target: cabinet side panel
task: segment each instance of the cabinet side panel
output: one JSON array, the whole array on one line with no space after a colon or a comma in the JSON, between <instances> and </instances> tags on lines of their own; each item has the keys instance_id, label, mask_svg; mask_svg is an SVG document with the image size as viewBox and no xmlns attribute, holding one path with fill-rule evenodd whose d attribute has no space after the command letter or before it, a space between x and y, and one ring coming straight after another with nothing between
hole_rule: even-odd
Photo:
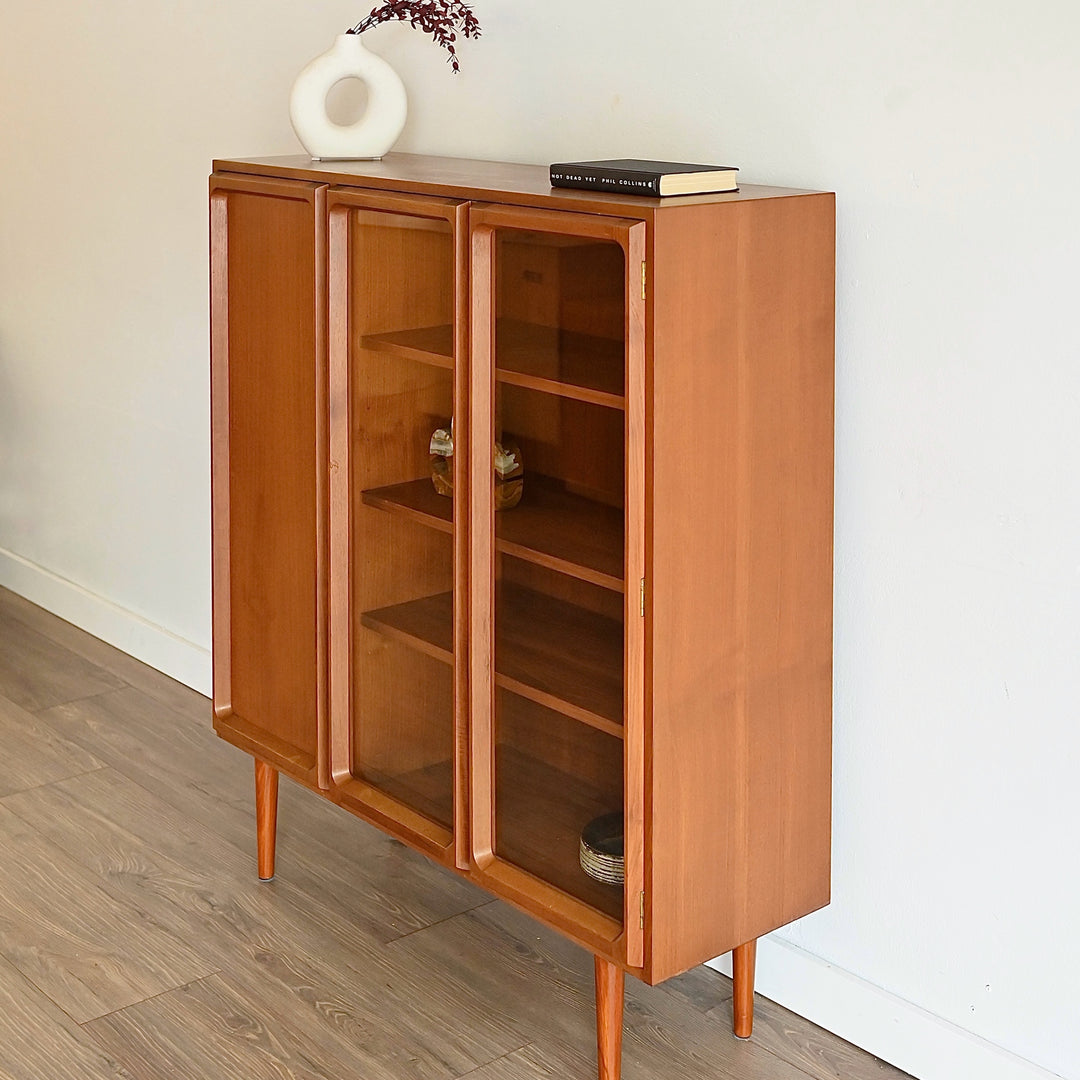
<instances>
[{"instance_id":1,"label":"cabinet side panel","mask_svg":"<svg viewBox=\"0 0 1080 1080\"><path fill-rule=\"evenodd\" d=\"M233 191L228 194L228 321L231 670L233 712L248 725L315 758L317 753L318 639L316 413L317 374L316 309L317 251L313 205L309 199Z\"/></svg>"},{"instance_id":2,"label":"cabinet side panel","mask_svg":"<svg viewBox=\"0 0 1080 1080\"><path fill-rule=\"evenodd\" d=\"M652 523L651 547L652 823L649 857L652 924L649 978L656 982L827 904L830 862L834 244L834 197L812 196L677 209L656 214L653 254Z\"/></svg>"}]
</instances>

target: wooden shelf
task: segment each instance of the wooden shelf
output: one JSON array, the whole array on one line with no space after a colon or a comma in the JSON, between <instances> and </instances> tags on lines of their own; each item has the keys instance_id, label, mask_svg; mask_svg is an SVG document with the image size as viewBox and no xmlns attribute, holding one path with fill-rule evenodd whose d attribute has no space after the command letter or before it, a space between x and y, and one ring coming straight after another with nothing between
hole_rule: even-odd
<instances>
[{"instance_id":1,"label":"wooden shelf","mask_svg":"<svg viewBox=\"0 0 1080 1080\"><path fill-rule=\"evenodd\" d=\"M496 590L496 685L604 731L623 737L623 630L621 622L533 590L500 582Z\"/></svg>"},{"instance_id":2,"label":"wooden shelf","mask_svg":"<svg viewBox=\"0 0 1080 1080\"><path fill-rule=\"evenodd\" d=\"M619 341L511 319L501 319L497 322L495 375L496 381L617 409L625 409L624 345ZM359 339L362 348L406 357L427 364L447 368L454 367L454 336L452 326L448 324L367 335Z\"/></svg>"},{"instance_id":3,"label":"wooden shelf","mask_svg":"<svg viewBox=\"0 0 1080 1080\"><path fill-rule=\"evenodd\" d=\"M393 639L401 641L436 659L448 664L453 663L453 592L447 592L361 613L360 620L362 625Z\"/></svg>"},{"instance_id":4,"label":"wooden shelf","mask_svg":"<svg viewBox=\"0 0 1080 1080\"><path fill-rule=\"evenodd\" d=\"M452 325L443 325L365 335L360 338L360 348L401 356L431 365L451 369L454 365L454 338Z\"/></svg>"},{"instance_id":5,"label":"wooden shelf","mask_svg":"<svg viewBox=\"0 0 1080 1080\"><path fill-rule=\"evenodd\" d=\"M361 493L362 502L366 505L404 516L445 533L452 533L454 499L437 494L429 477L366 490Z\"/></svg>"},{"instance_id":6,"label":"wooden shelf","mask_svg":"<svg viewBox=\"0 0 1080 1080\"><path fill-rule=\"evenodd\" d=\"M496 784L497 856L509 862L621 923L623 918L623 888L596 882L582 871L578 857L580 833L585 824L597 816L616 810L594 786L504 743L496 747ZM452 763L444 761L393 778L374 772L364 774L364 779L436 821L445 814L448 795L453 791Z\"/></svg>"},{"instance_id":7,"label":"wooden shelf","mask_svg":"<svg viewBox=\"0 0 1080 1080\"><path fill-rule=\"evenodd\" d=\"M496 513L496 550L618 592L623 592L623 510L569 492L559 480L527 473L522 500L517 507ZM453 500L436 493L430 480L426 478L364 491L361 498L365 504L407 517L446 533L452 530Z\"/></svg>"},{"instance_id":8,"label":"wooden shelf","mask_svg":"<svg viewBox=\"0 0 1080 1080\"><path fill-rule=\"evenodd\" d=\"M504 743L496 745L496 855L621 922L624 908L622 887L597 882L584 873L579 864L579 844L582 828L594 817L622 809L618 804L612 806L593 785L537 759L513 746Z\"/></svg>"},{"instance_id":9,"label":"wooden shelf","mask_svg":"<svg viewBox=\"0 0 1080 1080\"><path fill-rule=\"evenodd\" d=\"M621 622L529 589L502 583L497 587L496 632L496 685L619 738L623 735L623 632ZM453 594L448 592L362 613L361 624L449 664L453 658Z\"/></svg>"},{"instance_id":10,"label":"wooden shelf","mask_svg":"<svg viewBox=\"0 0 1080 1080\"><path fill-rule=\"evenodd\" d=\"M622 510L570 492L560 481L545 476L526 473L522 499L516 507L498 512L495 517L497 550L618 592L624 591L624 534Z\"/></svg>"},{"instance_id":11,"label":"wooden shelf","mask_svg":"<svg viewBox=\"0 0 1080 1080\"><path fill-rule=\"evenodd\" d=\"M499 319L497 325L495 359L495 380L500 382L618 409L625 409L625 367L623 342L509 319Z\"/></svg>"},{"instance_id":12,"label":"wooden shelf","mask_svg":"<svg viewBox=\"0 0 1080 1080\"><path fill-rule=\"evenodd\" d=\"M454 782L451 764L447 761L396 775L366 768L360 772L360 778L437 824L452 831Z\"/></svg>"}]
</instances>

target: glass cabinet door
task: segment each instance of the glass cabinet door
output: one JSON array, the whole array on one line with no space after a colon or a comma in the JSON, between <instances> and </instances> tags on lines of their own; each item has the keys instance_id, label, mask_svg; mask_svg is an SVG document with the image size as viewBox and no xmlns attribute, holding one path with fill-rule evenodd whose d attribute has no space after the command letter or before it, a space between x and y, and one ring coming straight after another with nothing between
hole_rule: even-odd
<instances>
[{"instance_id":1,"label":"glass cabinet door","mask_svg":"<svg viewBox=\"0 0 1080 1080\"><path fill-rule=\"evenodd\" d=\"M643 560L643 224L608 218L498 207L473 210L473 444L473 656L474 854L481 869L607 940L636 936L640 888L642 699L641 567Z\"/></svg>"},{"instance_id":2,"label":"glass cabinet door","mask_svg":"<svg viewBox=\"0 0 1080 1080\"><path fill-rule=\"evenodd\" d=\"M460 415L464 369L463 205L442 200L334 191L330 194L331 502L331 771L341 793L359 810L406 833L411 842L464 865L465 850L463 768L456 732L466 729L461 672L464 626L457 613L463 600L458 584L465 516L460 477L467 418Z\"/></svg>"}]
</instances>

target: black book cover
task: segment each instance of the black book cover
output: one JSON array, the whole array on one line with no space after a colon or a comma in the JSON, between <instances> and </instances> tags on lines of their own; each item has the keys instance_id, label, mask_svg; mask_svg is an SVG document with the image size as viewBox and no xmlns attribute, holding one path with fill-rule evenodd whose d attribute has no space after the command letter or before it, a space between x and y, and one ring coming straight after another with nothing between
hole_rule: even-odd
<instances>
[{"instance_id":1,"label":"black book cover","mask_svg":"<svg viewBox=\"0 0 1080 1080\"><path fill-rule=\"evenodd\" d=\"M550 182L552 186L656 196L661 196L661 181L664 176L675 174L711 174L719 172L730 172L733 178L738 173L733 167L635 159L608 159L610 160L560 163L550 165Z\"/></svg>"}]
</instances>

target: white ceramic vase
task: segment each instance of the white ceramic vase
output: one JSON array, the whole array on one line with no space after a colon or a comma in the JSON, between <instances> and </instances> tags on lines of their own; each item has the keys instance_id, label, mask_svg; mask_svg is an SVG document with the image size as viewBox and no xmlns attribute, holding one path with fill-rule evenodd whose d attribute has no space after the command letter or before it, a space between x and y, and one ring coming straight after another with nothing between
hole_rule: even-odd
<instances>
[{"instance_id":1,"label":"white ceramic vase","mask_svg":"<svg viewBox=\"0 0 1080 1080\"><path fill-rule=\"evenodd\" d=\"M328 51L311 61L298 76L292 88L290 99L290 118L297 137L313 159L363 160L381 158L401 135L407 115L407 99L404 85L395 71L384 59L366 49L359 34L341 34ZM327 96L334 85L346 78L358 78L366 85L367 107L361 117L350 125L336 124L327 114Z\"/></svg>"}]
</instances>

